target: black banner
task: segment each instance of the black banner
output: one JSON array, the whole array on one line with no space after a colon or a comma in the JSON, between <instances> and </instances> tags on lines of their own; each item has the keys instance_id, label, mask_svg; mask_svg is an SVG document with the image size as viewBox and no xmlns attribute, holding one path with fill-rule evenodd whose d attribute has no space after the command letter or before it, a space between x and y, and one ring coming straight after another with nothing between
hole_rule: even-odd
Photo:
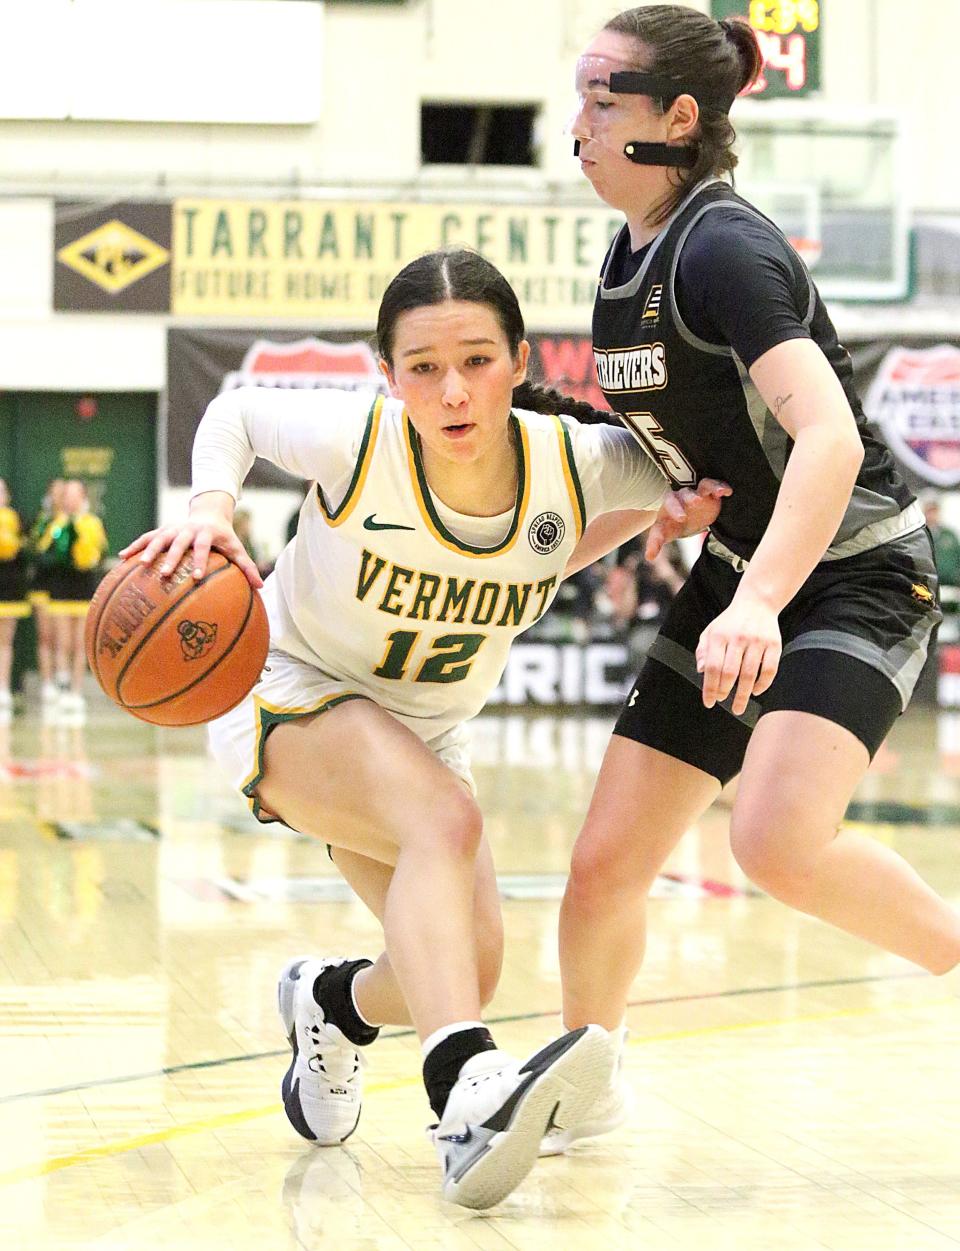
<instances>
[{"instance_id":1,"label":"black banner","mask_svg":"<svg viewBox=\"0 0 960 1251\"><path fill-rule=\"evenodd\" d=\"M330 388L385 390L386 385L369 338L359 331L324 330L320 335L305 330L169 328L167 346L168 403L167 430L167 467L169 484L179 486L190 484L192 443L197 426L208 404L220 393L243 386L319 389ZM246 481L249 485L283 487L296 486L295 480L273 465L258 459Z\"/></svg>"},{"instance_id":2,"label":"black banner","mask_svg":"<svg viewBox=\"0 0 960 1251\"><path fill-rule=\"evenodd\" d=\"M946 488L960 486L960 342L948 343L939 338L882 338L848 344L856 382L868 418L877 426L912 491L919 493L934 485ZM562 392L587 401L600 409L608 408L597 381L589 335L533 334L531 338L531 377Z\"/></svg>"},{"instance_id":3,"label":"black banner","mask_svg":"<svg viewBox=\"0 0 960 1251\"><path fill-rule=\"evenodd\" d=\"M222 391L245 385L318 388L333 387L384 389L371 334L339 330L307 331L246 328L226 329L172 327L168 332L168 478L171 485L189 485L192 438L207 404ZM849 344L857 385L868 416L878 425L911 488L917 493L933 484L945 487L960 484L960 346L937 339L882 339ZM530 379L603 409L607 407L597 379L589 335L531 333ZM257 486L292 485L288 476L258 460L248 481Z\"/></svg>"},{"instance_id":4,"label":"black banner","mask_svg":"<svg viewBox=\"0 0 960 1251\"><path fill-rule=\"evenodd\" d=\"M55 208L54 249L54 309L61 311L115 311L170 312L171 302L172 209L170 204L121 202L93 205L59 201Z\"/></svg>"},{"instance_id":5,"label":"black banner","mask_svg":"<svg viewBox=\"0 0 960 1251\"><path fill-rule=\"evenodd\" d=\"M385 382L377 366L373 332L333 330L312 331L245 328L169 328L167 344L167 472L170 485L189 485L191 450L196 427L209 402L223 391L247 385L313 388L337 387L385 389ZM590 337L581 335L531 334L530 378L602 409L607 407L597 381ZM275 467L258 460L247 481L252 486L291 486L293 480Z\"/></svg>"}]
</instances>

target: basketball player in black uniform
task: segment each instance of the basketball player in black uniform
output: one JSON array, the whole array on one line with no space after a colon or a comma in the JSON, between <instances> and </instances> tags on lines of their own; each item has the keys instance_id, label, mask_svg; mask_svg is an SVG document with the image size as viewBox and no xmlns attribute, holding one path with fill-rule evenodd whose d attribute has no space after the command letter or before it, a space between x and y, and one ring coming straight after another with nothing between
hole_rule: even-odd
<instances>
[{"instance_id":1,"label":"basketball player in black uniform","mask_svg":"<svg viewBox=\"0 0 960 1251\"><path fill-rule=\"evenodd\" d=\"M614 1031L623 1021L629 989L645 954L645 895L674 845L732 777L741 774L730 826L733 851L745 872L770 895L941 974L960 962L960 917L891 849L840 825L849 800L880 744L911 695L938 620L937 579L923 514L863 411L853 384L851 365L803 263L778 228L734 192L726 178L736 163L728 112L737 94L755 79L762 63L754 34L744 22L719 22L679 5L655 5L621 12L592 41L578 65L579 110L572 127L584 173L602 199L627 216L604 261L592 325L598 373L606 398L677 487L711 475L733 487L689 580L674 602L616 726L574 857L562 909L560 938L566 1027L594 1020ZM566 1141L611 1127L625 1116L621 1092L613 1089L585 1132L566 1126Z\"/></svg>"}]
</instances>

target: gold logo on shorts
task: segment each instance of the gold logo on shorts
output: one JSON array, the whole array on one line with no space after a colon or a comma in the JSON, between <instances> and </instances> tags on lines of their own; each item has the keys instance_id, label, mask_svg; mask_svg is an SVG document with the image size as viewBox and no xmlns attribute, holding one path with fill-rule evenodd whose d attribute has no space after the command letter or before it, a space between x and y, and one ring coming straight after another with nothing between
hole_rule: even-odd
<instances>
[{"instance_id":1,"label":"gold logo on shorts","mask_svg":"<svg viewBox=\"0 0 960 1251\"><path fill-rule=\"evenodd\" d=\"M934 596L930 589L924 584L920 583L913 583L911 589L913 598L922 603L929 604L933 604L935 600Z\"/></svg>"}]
</instances>

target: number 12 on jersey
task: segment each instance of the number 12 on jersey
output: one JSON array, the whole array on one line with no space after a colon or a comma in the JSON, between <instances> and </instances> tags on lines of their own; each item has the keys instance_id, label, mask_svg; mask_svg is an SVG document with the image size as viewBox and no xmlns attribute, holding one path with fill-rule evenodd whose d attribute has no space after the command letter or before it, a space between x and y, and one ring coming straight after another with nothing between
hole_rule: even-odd
<instances>
[{"instance_id":1,"label":"number 12 on jersey","mask_svg":"<svg viewBox=\"0 0 960 1251\"><path fill-rule=\"evenodd\" d=\"M622 414L624 420L641 443L650 453L660 466L665 475L677 485L692 486L697 483L697 475L679 448L663 436L663 430L651 413L636 412Z\"/></svg>"},{"instance_id":2,"label":"number 12 on jersey","mask_svg":"<svg viewBox=\"0 0 960 1251\"><path fill-rule=\"evenodd\" d=\"M464 680L468 675L472 662L487 636L483 634L446 634L433 639L430 653L421 662L412 680L417 682L448 683ZM410 677L411 657L421 632L397 630L387 636L387 649L379 666L373 670L375 676L395 680L402 680Z\"/></svg>"}]
</instances>

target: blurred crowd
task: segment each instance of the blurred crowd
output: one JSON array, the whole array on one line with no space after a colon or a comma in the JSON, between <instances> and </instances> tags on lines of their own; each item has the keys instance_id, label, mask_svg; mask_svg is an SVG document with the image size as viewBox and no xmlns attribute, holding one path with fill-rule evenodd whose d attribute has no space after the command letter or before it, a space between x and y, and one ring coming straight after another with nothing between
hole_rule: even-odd
<instances>
[{"instance_id":1,"label":"blurred crowd","mask_svg":"<svg viewBox=\"0 0 960 1251\"><path fill-rule=\"evenodd\" d=\"M108 540L101 521L92 510L82 481L56 479L49 483L37 516L27 526L10 499L6 483L0 478L0 724L11 718L13 704L11 689L14 637L18 621L31 616L36 634L34 667L39 675L39 702L45 718L82 724L85 712L83 688L86 667L83 632L86 609L104 569ZM563 643L614 641L627 646L630 663L639 665L661 623L667 608L684 583L699 549L699 539L668 544L652 563L644 555L645 537L640 535L598 563L575 574L562 585L552 610L528 632L527 639ZM926 521L933 539L945 610L950 614L960 605L960 535L943 520L942 493L930 492L921 497ZM275 563L254 540L254 517L247 508L237 508L235 530L264 577ZM299 512L290 515L286 538L295 536Z\"/></svg>"},{"instance_id":2,"label":"blurred crowd","mask_svg":"<svg viewBox=\"0 0 960 1251\"><path fill-rule=\"evenodd\" d=\"M923 508L927 526L933 541L936 563L941 587L960 588L960 538L955 531L943 523L941 499L938 493L927 493L922 500Z\"/></svg>"},{"instance_id":3,"label":"blurred crowd","mask_svg":"<svg viewBox=\"0 0 960 1251\"><path fill-rule=\"evenodd\" d=\"M653 638L672 599L682 587L698 551L699 540L668 544L653 563L644 559L644 536L639 536L600 562L573 576L564 584L550 613L526 637L578 642L609 640L625 643L633 659L641 660ZM927 492L921 499L927 524L933 540L941 590L948 615L960 607L960 535L943 521L943 492Z\"/></svg>"},{"instance_id":4,"label":"blurred crowd","mask_svg":"<svg viewBox=\"0 0 960 1251\"><path fill-rule=\"evenodd\" d=\"M645 536L639 536L619 548L603 560L577 573L564 582L549 613L529 631L525 638L568 642L615 641L626 645L632 659L639 661L646 652L661 623L667 608L686 579L690 567L679 543L668 543L653 562L647 561L644 554Z\"/></svg>"},{"instance_id":5,"label":"blurred crowd","mask_svg":"<svg viewBox=\"0 0 960 1251\"><path fill-rule=\"evenodd\" d=\"M84 629L87 609L101 575L109 543L102 522L92 510L85 485L80 479L55 479L49 483L37 515L28 528L14 505L5 481L0 478L0 723L9 721L13 712L12 682L15 638L18 622L32 616L35 629L35 666L40 678L39 700L45 719L81 724L85 717L84 679L86 672Z\"/></svg>"}]
</instances>

